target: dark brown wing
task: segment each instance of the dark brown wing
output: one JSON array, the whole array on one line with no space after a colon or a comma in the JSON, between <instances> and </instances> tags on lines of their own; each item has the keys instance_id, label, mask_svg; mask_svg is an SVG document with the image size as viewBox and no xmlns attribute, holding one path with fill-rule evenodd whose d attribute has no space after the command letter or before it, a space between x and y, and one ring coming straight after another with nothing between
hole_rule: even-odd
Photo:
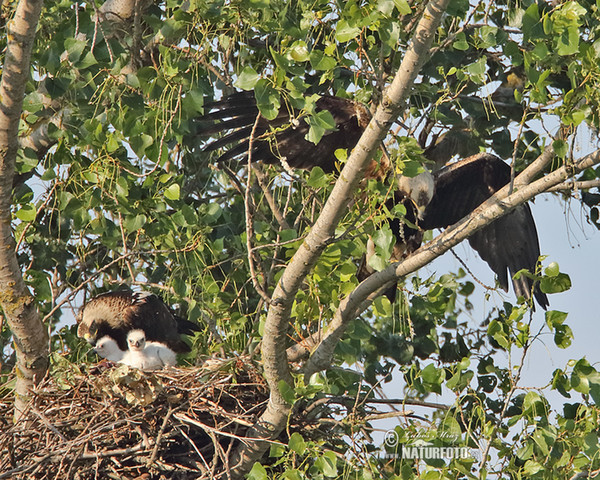
<instances>
[{"instance_id":1,"label":"dark brown wing","mask_svg":"<svg viewBox=\"0 0 600 480\"><path fill-rule=\"evenodd\" d=\"M435 194L427 208L422 226L426 229L443 228L450 226L471 212L510 181L510 167L498 157L490 154L479 154L457 162L435 173ZM500 286L508 291L508 273L512 276L518 271L524 268L534 273L540 252L539 242L534 220L528 205L524 204L474 234L468 239L470 244L497 275ZM545 309L548 305L548 298L531 279L522 276L519 280L512 281L516 295L530 298L532 290L538 303Z\"/></svg>"},{"instance_id":2,"label":"dark brown wing","mask_svg":"<svg viewBox=\"0 0 600 480\"><path fill-rule=\"evenodd\" d=\"M320 142L316 145L305 138L309 130L309 126L303 118L298 118L299 113L293 109L282 106L277 117L268 121L260 116L254 135L252 154L253 160L271 164L279 163L282 159L293 168L308 169L318 166L328 174L337 170L334 152L338 149L347 149L349 153L358 141L369 121L370 116L368 110L360 104L351 100L333 96L323 96L316 101L316 111L328 110L334 118L336 128L325 132ZM226 133L223 137L208 144L203 150L214 151L232 144L234 145L219 157L218 161L225 161L238 157L243 158L247 155L251 134L259 112L252 92L238 92L222 100L209 105L210 112L199 119L200 123L199 134L204 135L219 133ZM367 176L383 176L382 169L377 169L377 163L373 162Z\"/></svg>"}]
</instances>

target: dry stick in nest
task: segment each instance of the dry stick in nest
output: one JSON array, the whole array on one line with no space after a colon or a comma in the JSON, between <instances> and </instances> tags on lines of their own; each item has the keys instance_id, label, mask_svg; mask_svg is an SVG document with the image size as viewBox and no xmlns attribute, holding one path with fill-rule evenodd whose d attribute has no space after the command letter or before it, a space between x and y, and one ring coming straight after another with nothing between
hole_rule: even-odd
<instances>
[{"instance_id":1,"label":"dry stick in nest","mask_svg":"<svg viewBox=\"0 0 600 480\"><path fill-rule=\"evenodd\" d=\"M72 473L96 475L142 473L149 470L169 471L181 469L212 476L223 468L223 458L226 454L219 441L229 433L235 438L243 438L238 432L252 422L262 395L266 399L264 386L256 381L257 373L237 368L239 384L231 383L233 378L230 373L201 369L175 369L146 376L136 371L126 371L125 379L137 375L137 382L152 381L160 383L161 393L146 407L127 405L115 391L120 384L115 378L115 368L96 376L71 372L58 383L56 377L48 378L37 391L30 409L31 427L28 431L0 421L0 450L8 450L10 455L0 456L0 478L44 478L55 477L57 471L47 467L53 464L60 469L60 478L72 478ZM176 441L188 437L205 462L202 468L194 461L190 467L178 464L178 458L191 459L189 453L168 450ZM201 430L213 441L199 446L198 431L189 430L189 421L186 433L180 420L174 420L175 413L182 407L186 407L186 417L204 426ZM212 469L201 451L206 448L213 458ZM0 414L11 407L9 399L0 403ZM71 388L65 391L64 382L68 378ZM250 383L243 382L248 376ZM112 463L105 463L109 457Z\"/></svg>"}]
</instances>

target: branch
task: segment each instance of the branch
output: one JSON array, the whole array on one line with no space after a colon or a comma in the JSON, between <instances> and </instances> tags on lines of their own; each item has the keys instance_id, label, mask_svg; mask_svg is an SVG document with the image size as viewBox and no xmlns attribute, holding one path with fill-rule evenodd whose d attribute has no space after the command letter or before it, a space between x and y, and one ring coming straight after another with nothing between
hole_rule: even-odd
<instances>
[{"instance_id":1,"label":"branch","mask_svg":"<svg viewBox=\"0 0 600 480\"><path fill-rule=\"evenodd\" d=\"M554 186L548 189L547 192L562 192L567 193L573 191L583 190L587 190L593 188L600 188L600 179L589 180L585 181L577 181L572 179Z\"/></svg>"},{"instance_id":2,"label":"branch","mask_svg":"<svg viewBox=\"0 0 600 480\"><path fill-rule=\"evenodd\" d=\"M15 250L15 241L12 230L12 189L18 145L18 130L26 84L29 80L31 52L37 26L43 4L42 0L20 0L16 8L15 15L8 25L8 41L0 85L0 293L0 303L13 335L17 360L17 377L15 389L15 404L14 419L19 420L26 407L31 390L34 384L42 379L48 367L48 337L34 304L34 300L22 277Z\"/></svg>"},{"instance_id":3,"label":"branch","mask_svg":"<svg viewBox=\"0 0 600 480\"><path fill-rule=\"evenodd\" d=\"M531 179L541 166L552 160L553 151L550 146L526 169L515 180L515 190L509 195L510 185L505 186L468 216L461 220L428 243L422 246L408 258L401 262L392 264L385 269L367 278L346 298L341 302L320 344L314 351L303 369L303 373L309 377L313 374L329 367L333 357L334 350L349 322L364 311L378 295L373 293L380 291L382 287L419 269L496 219L541 193L545 192L581 171L600 163L600 150L588 155L571 165L565 165L529 185L525 184L523 179Z\"/></svg>"},{"instance_id":4,"label":"branch","mask_svg":"<svg viewBox=\"0 0 600 480\"><path fill-rule=\"evenodd\" d=\"M279 390L281 381L293 386L286 353L287 328L295 295L329 241L334 236L336 227L366 170L366 166L403 107L416 77L428 57L434 36L449 0L434 0L429 2L417 27L415 34L394 80L383 95L382 101L343 169L317 221L283 273L273 293L264 328L262 355L265 377L271 391L267 409L247 435L259 439L249 445L242 445L232 462L234 478L242 476L264 452L269 444L263 440L275 438L285 426L291 407L284 399Z\"/></svg>"}]
</instances>

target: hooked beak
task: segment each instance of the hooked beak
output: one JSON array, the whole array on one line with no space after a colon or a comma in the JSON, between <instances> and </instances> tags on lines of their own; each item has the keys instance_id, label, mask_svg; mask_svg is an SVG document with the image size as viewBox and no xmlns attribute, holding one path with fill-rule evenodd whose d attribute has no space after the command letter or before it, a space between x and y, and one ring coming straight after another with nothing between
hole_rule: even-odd
<instances>
[{"instance_id":1,"label":"hooked beak","mask_svg":"<svg viewBox=\"0 0 600 480\"><path fill-rule=\"evenodd\" d=\"M425 212L427 207L427 205L420 205L420 206L415 203L415 205L417 209L417 218L421 221L423 221L425 216Z\"/></svg>"}]
</instances>

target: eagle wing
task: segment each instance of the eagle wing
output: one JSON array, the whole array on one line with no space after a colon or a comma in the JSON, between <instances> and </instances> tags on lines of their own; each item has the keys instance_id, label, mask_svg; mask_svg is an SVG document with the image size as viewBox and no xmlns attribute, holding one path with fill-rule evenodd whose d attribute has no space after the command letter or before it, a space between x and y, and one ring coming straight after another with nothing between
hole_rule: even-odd
<instances>
[{"instance_id":1,"label":"eagle wing","mask_svg":"<svg viewBox=\"0 0 600 480\"><path fill-rule=\"evenodd\" d=\"M501 159L493 155L485 153L466 158L435 173L435 193L425 212L424 221L420 224L424 229L445 228L455 223L471 212L510 181L510 167ZM488 264L498 277L499 284L504 290L508 290L508 272L511 277L522 268L534 273L540 252L537 230L528 204L522 204L509 213L473 234L468 240L470 244ZM530 278L522 276L517 280L513 279L513 287L517 295L530 299L532 290L538 303L545 309L548 305L548 298Z\"/></svg>"},{"instance_id":2,"label":"eagle wing","mask_svg":"<svg viewBox=\"0 0 600 480\"><path fill-rule=\"evenodd\" d=\"M368 124L370 117L368 110L358 102L336 96L321 96L316 103L316 112L327 111L331 113L335 123L335 129L327 130L320 141L316 144L306 139L310 126L297 110L288 105L282 106L276 118L268 121L260 115L253 92L239 92L206 106L212 110L199 119L200 123L199 134L204 135L227 133L222 137L208 144L203 151L214 151L232 144L236 144L218 157L218 161L226 161L237 157L246 158L253 129L256 123L253 138L252 159L268 164L277 164L283 160L292 168L309 169L317 166L327 173L337 172L335 150L342 149L352 150ZM384 169L377 167L377 162L373 162L367 176L381 176Z\"/></svg>"}]
</instances>

